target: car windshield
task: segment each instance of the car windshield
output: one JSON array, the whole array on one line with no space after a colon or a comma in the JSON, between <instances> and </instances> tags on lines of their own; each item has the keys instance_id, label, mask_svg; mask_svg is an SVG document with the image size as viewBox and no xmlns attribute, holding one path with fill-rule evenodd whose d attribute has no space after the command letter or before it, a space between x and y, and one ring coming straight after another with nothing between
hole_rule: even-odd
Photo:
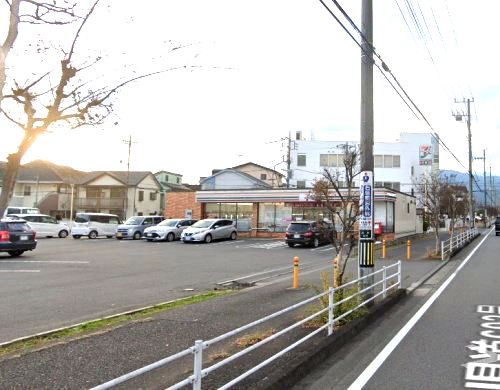
<instances>
[{"instance_id":1,"label":"car windshield","mask_svg":"<svg viewBox=\"0 0 500 390\"><path fill-rule=\"evenodd\" d=\"M77 215L75 219L75 222L78 223L85 223L89 221L89 217L85 215Z\"/></svg>"},{"instance_id":2,"label":"car windshield","mask_svg":"<svg viewBox=\"0 0 500 390\"><path fill-rule=\"evenodd\" d=\"M131 217L123 224L128 225L140 225L142 223L142 219L137 217Z\"/></svg>"},{"instance_id":3,"label":"car windshield","mask_svg":"<svg viewBox=\"0 0 500 390\"><path fill-rule=\"evenodd\" d=\"M199 228L207 228L211 226L214 222L213 220L202 220L193 224L192 227Z\"/></svg>"},{"instance_id":4,"label":"car windshield","mask_svg":"<svg viewBox=\"0 0 500 390\"><path fill-rule=\"evenodd\" d=\"M175 227L179 221L180 220L165 220L158 224L158 226L160 226Z\"/></svg>"},{"instance_id":5,"label":"car windshield","mask_svg":"<svg viewBox=\"0 0 500 390\"><path fill-rule=\"evenodd\" d=\"M287 230L290 232L306 232L308 229L309 231L309 224L305 223L293 223L291 224L290 224Z\"/></svg>"},{"instance_id":6,"label":"car windshield","mask_svg":"<svg viewBox=\"0 0 500 390\"><path fill-rule=\"evenodd\" d=\"M38 214L40 211L38 209L34 208L29 208L31 209L24 209L23 213L28 214Z\"/></svg>"},{"instance_id":7,"label":"car windshield","mask_svg":"<svg viewBox=\"0 0 500 390\"><path fill-rule=\"evenodd\" d=\"M30 230L28 225L24 222L10 222L9 225L9 230L11 231L15 231L19 232L28 231Z\"/></svg>"}]
</instances>

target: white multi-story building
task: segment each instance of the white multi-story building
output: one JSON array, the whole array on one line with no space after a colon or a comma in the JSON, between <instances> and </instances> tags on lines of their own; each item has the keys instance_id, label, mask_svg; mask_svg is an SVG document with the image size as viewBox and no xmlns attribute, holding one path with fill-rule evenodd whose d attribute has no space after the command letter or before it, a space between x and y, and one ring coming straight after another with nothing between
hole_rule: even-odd
<instances>
[{"instance_id":1,"label":"white multi-story building","mask_svg":"<svg viewBox=\"0 0 500 390\"><path fill-rule=\"evenodd\" d=\"M414 184L423 174L435 173L439 171L439 143L433 135L428 133L400 133L400 139L393 143L383 142L376 142L373 149L374 159L374 175L375 187L386 187L413 195L415 191ZM338 169L341 175L340 179L342 180L343 163L342 159L343 153L343 145L355 145L359 147L359 141L319 141L302 139L302 132L297 132L292 144L290 155L291 159L290 188L311 188L315 180L321 178L325 168Z\"/></svg>"}]
</instances>

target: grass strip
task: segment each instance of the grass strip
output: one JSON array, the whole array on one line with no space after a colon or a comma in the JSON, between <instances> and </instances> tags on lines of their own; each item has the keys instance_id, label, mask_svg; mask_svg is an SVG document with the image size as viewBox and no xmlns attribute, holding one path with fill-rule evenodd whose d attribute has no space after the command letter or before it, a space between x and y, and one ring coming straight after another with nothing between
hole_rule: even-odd
<instances>
[{"instance_id":1,"label":"grass strip","mask_svg":"<svg viewBox=\"0 0 500 390\"><path fill-rule=\"evenodd\" d=\"M124 314L101 319L94 320L56 331L45 335L35 336L31 338L19 341L0 347L0 357L13 353L17 353L34 348L40 348L52 343L86 335L98 331L123 325L129 322L140 320L155 314L180 307L203 302L208 300L227 295L233 292L232 290L218 290L190 296L166 303L152 306L151 307L128 314Z\"/></svg>"}]
</instances>

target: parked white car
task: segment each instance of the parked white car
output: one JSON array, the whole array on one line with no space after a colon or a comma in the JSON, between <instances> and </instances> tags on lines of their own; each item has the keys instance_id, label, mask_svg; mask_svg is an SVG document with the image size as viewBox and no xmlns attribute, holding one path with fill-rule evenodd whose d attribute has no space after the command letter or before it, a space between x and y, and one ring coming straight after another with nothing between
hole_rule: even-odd
<instances>
[{"instance_id":1,"label":"parked white car","mask_svg":"<svg viewBox=\"0 0 500 390\"><path fill-rule=\"evenodd\" d=\"M81 213L77 213L71 231L72 237L76 239L86 236L90 239L94 239L100 236L105 236L108 238L115 236L118 226L121 222L118 216L113 214L97 213L87 213L83 212Z\"/></svg>"},{"instance_id":2,"label":"parked white car","mask_svg":"<svg viewBox=\"0 0 500 390\"><path fill-rule=\"evenodd\" d=\"M198 220L184 219L167 219L155 226L147 227L144 231L143 235L143 239L150 241L166 241L170 242L174 240L179 239L183 230L194 224Z\"/></svg>"},{"instance_id":3,"label":"parked white car","mask_svg":"<svg viewBox=\"0 0 500 390\"><path fill-rule=\"evenodd\" d=\"M53 217L48 215L42 214L9 214L9 216L14 216L21 219L27 221L30 226L32 230L36 232L37 237L53 237L66 238L69 233L69 227L66 223L58 221Z\"/></svg>"},{"instance_id":4,"label":"parked white car","mask_svg":"<svg viewBox=\"0 0 500 390\"><path fill-rule=\"evenodd\" d=\"M4 213L4 217L8 215L27 214L39 214L41 213L39 209L34 207L23 207L9 206L5 209Z\"/></svg>"},{"instance_id":5,"label":"parked white car","mask_svg":"<svg viewBox=\"0 0 500 390\"><path fill-rule=\"evenodd\" d=\"M228 239L235 240L237 237L237 230L233 221L225 219L205 219L197 222L183 231L181 234L181 240L184 242L202 242L209 243L213 240L220 239Z\"/></svg>"}]
</instances>

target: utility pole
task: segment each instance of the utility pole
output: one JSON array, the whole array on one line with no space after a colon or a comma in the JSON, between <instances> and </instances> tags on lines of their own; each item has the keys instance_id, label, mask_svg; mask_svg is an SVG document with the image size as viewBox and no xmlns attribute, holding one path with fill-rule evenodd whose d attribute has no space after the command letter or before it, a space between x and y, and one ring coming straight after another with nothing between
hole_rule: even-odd
<instances>
[{"instance_id":1,"label":"utility pole","mask_svg":"<svg viewBox=\"0 0 500 390\"><path fill-rule=\"evenodd\" d=\"M483 177L484 197L484 216L486 222L487 212L487 198L486 179L486 167L485 160L486 162L485 155L485 149L483 149L483 157L476 157L473 159L478 160L483 160Z\"/></svg>"},{"instance_id":2,"label":"utility pole","mask_svg":"<svg viewBox=\"0 0 500 390\"><path fill-rule=\"evenodd\" d=\"M132 139L130 134L128 140L123 140L124 144L128 144L128 150L127 171L126 181L125 198L125 204L123 216L124 220L127 218L128 206L128 192L129 186L130 166L130 161L131 151Z\"/></svg>"},{"instance_id":3,"label":"utility pole","mask_svg":"<svg viewBox=\"0 0 500 390\"><path fill-rule=\"evenodd\" d=\"M373 273L375 264L374 257L374 236L373 232L374 196L373 184L374 180L373 174L374 166L373 148L374 140L373 90L373 7L372 0L362 0L362 7L361 26L363 39L361 45L361 98L360 133L360 174L361 180L359 190L359 202L360 208L358 254L358 275L364 279L360 283L362 290L367 288L374 283ZM371 290L366 293L366 297L374 296Z\"/></svg>"},{"instance_id":4,"label":"utility pole","mask_svg":"<svg viewBox=\"0 0 500 390\"><path fill-rule=\"evenodd\" d=\"M493 206L493 196L492 198L493 190L492 182L491 165L489 168L489 190L490 206Z\"/></svg>"},{"instance_id":5,"label":"utility pole","mask_svg":"<svg viewBox=\"0 0 500 390\"><path fill-rule=\"evenodd\" d=\"M462 116L466 115L467 117L468 138L469 156L469 191L470 213L471 227L475 227L475 212L474 208L473 187L472 159L472 147L471 136L470 103L475 101L470 99L469 99L458 102L455 98L455 103L467 103L467 114L461 114L455 113L454 115L457 121L462 121Z\"/></svg>"},{"instance_id":6,"label":"utility pole","mask_svg":"<svg viewBox=\"0 0 500 390\"><path fill-rule=\"evenodd\" d=\"M288 140L287 149L287 161L286 159L287 167L286 186L287 189L291 188L290 187L290 181L291 169L290 171L291 165L291 134L290 131L287 140Z\"/></svg>"}]
</instances>

